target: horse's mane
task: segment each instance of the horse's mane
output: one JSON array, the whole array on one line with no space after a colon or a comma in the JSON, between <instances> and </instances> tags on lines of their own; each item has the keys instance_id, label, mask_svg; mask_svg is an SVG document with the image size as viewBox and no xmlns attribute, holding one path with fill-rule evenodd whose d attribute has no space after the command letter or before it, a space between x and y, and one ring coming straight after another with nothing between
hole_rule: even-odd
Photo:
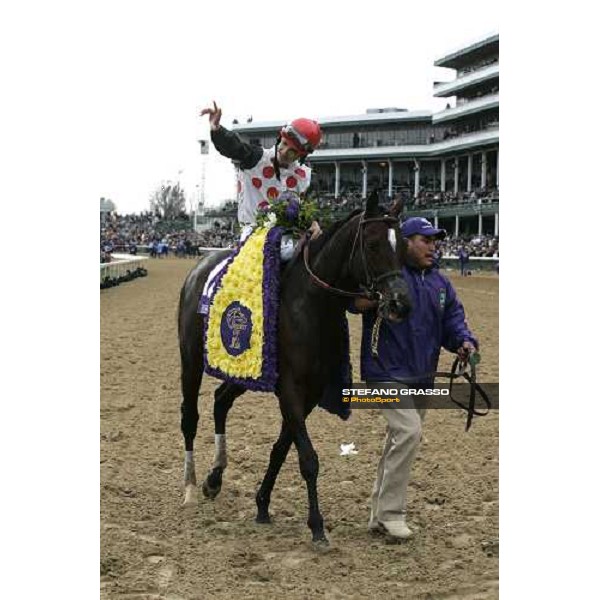
<instances>
[{"instance_id":1,"label":"horse's mane","mask_svg":"<svg viewBox=\"0 0 600 600\"><path fill-rule=\"evenodd\" d=\"M364 208L357 208L350 213L346 218L336 221L329 227L323 231L322 235L315 240L311 241L311 255L313 252L316 256L324 247L336 234L344 225L354 217L364 211ZM377 214L382 215L386 213L386 209L380 205L377 208Z\"/></svg>"},{"instance_id":2,"label":"horse's mane","mask_svg":"<svg viewBox=\"0 0 600 600\"><path fill-rule=\"evenodd\" d=\"M333 222L330 226L323 230L321 235L316 239L309 241L311 255L316 256L343 226L345 224L351 219L363 211L362 207L354 210L345 218ZM297 262L302 260L302 253L298 252L294 257L286 266L282 275L282 280L288 276Z\"/></svg>"},{"instance_id":3,"label":"horse's mane","mask_svg":"<svg viewBox=\"0 0 600 600\"><path fill-rule=\"evenodd\" d=\"M346 217L333 222L330 226L323 230L322 234L317 238L310 241L310 250L311 256L316 257L320 252L339 231L341 228L353 218L364 211L364 207L355 209ZM302 260L302 253L297 253L294 258L286 267L283 274L288 276L293 266L300 260ZM377 208L378 214L383 214L386 210L380 206Z\"/></svg>"},{"instance_id":4,"label":"horse's mane","mask_svg":"<svg viewBox=\"0 0 600 600\"><path fill-rule=\"evenodd\" d=\"M350 213L346 218L335 221L332 225L325 229L321 235L316 239L311 241L311 252L318 253L334 236L342 227L344 225L354 217L362 212L365 209L357 208Z\"/></svg>"}]
</instances>

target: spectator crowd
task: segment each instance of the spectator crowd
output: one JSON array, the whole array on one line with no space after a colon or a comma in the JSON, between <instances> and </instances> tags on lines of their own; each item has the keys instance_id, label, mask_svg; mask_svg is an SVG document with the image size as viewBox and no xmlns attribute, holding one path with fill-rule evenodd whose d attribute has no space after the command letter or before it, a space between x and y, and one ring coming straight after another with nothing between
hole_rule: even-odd
<instances>
[{"instance_id":1,"label":"spectator crowd","mask_svg":"<svg viewBox=\"0 0 600 600\"><path fill-rule=\"evenodd\" d=\"M438 250L442 256L459 256L461 249L470 257L499 257L499 236L481 234L483 235L475 235L452 237L451 235L439 243Z\"/></svg>"},{"instance_id":2,"label":"spectator crowd","mask_svg":"<svg viewBox=\"0 0 600 600\"><path fill-rule=\"evenodd\" d=\"M407 196L405 206L412 210L445 207L454 205L475 204L488 204L494 202L499 202L499 194L497 190L493 189L488 190L480 190L468 192L460 192L456 194L452 192L432 191L421 191L416 198L408 197Z\"/></svg>"},{"instance_id":3,"label":"spectator crowd","mask_svg":"<svg viewBox=\"0 0 600 600\"><path fill-rule=\"evenodd\" d=\"M216 248L233 246L236 240L233 223L215 221L211 227L198 232L194 231L189 217L183 216L176 220L163 220L154 213L148 212L137 215L121 215L113 213L101 213L100 234L100 263L110 262L112 252L121 252L135 255L140 250L154 258L160 258L172 255L179 257L200 256L199 248L206 247ZM446 239L439 243L438 250L441 256L458 256L461 251L471 257L499 257L499 236L483 234L456 237L449 235ZM322 197L319 201L320 208L331 210L333 217L362 207L364 202L358 192L334 199ZM454 196L441 193L432 198L434 202L451 202ZM429 199L427 195L416 199L414 206L427 206ZM478 201L476 196L470 201Z\"/></svg>"},{"instance_id":4,"label":"spectator crowd","mask_svg":"<svg viewBox=\"0 0 600 600\"><path fill-rule=\"evenodd\" d=\"M200 247L228 247L233 244L235 237L232 225L227 223L222 224L217 221L209 228L200 232L195 232L188 215L181 215L177 220L164 220L152 212L147 212L136 215L121 215L114 213L101 213L100 228L100 263L109 262L112 252L122 252L135 255L141 249L154 258L161 258L171 254L182 257L187 256L198 256Z\"/></svg>"},{"instance_id":5,"label":"spectator crowd","mask_svg":"<svg viewBox=\"0 0 600 600\"><path fill-rule=\"evenodd\" d=\"M483 190L474 190L470 192L460 192L456 194L448 191L432 191L422 189L415 199L412 191L408 189L397 191L391 200L402 199L404 203L404 207L409 210L421 209L440 208L459 205L466 205L487 204L499 202L499 192L495 187ZM333 193L328 192L320 194L318 201L321 208L327 207L334 213L338 212L351 211L364 205L364 200L359 190L340 194L336 199Z\"/></svg>"}]
</instances>

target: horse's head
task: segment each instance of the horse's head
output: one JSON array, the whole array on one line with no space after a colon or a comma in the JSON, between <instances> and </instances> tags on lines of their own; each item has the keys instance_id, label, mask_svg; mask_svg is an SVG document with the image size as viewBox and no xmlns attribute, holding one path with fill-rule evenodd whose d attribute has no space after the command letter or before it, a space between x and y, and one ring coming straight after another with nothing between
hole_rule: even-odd
<instances>
[{"instance_id":1,"label":"horse's head","mask_svg":"<svg viewBox=\"0 0 600 600\"><path fill-rule=\"evenodd\" d=\"M368 198L365 211L356 217L357 228L350 258L350 266L354 279L358 281L367 294L369 298L378 302L378 311L380 316L391 321L398 321L408 316L411 306L409 291L401 270L405 255L406 243L400 233L399 215L402 203L398 202L386 213L378 205L379 194L374 190Z\"/></svg>"}]
</instances>

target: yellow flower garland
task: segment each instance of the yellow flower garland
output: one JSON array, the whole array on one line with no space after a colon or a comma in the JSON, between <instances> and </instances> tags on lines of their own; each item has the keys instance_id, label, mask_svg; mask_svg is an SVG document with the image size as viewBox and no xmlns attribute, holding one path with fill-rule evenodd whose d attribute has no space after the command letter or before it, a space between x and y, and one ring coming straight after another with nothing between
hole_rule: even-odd
<instances>
[{"instance_id":1,"label":"yellow flower garland","mask_svg":"<svg viewBox=\"0 0 600 600\"><path fill-rule=\"evenodd\" d=\"M221 287L215 295L211 304L207 335L207 358L210 365L233 377L260 377L262 370L263 328L263 302L262 291L263 269L263 250L269 227L262 227L255 230L247 240L222 279ZM252 312L252 329L249 348L237 356L230 355L223 343L221 335L221 318L228 306L237 300Z\"/></svg>"}]
</instances>

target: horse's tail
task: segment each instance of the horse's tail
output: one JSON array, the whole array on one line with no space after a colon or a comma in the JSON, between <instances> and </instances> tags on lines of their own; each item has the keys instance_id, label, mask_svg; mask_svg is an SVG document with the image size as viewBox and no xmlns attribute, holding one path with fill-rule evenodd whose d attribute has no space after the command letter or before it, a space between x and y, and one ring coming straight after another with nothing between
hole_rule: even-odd
<instances>
[{"instance_id":1,"label":"horse's tail","mask_svg":"<svg viewBox=\"0 0 600 600\"><path fill-rule=\"evenodd\" d=\"M209 275L212 268L217 264L219 257L211 252L202 257L192 270L188 274L182 286L180 293L177 314L177 321L180 349L186 333L189 333L189 323L196 317L198 317L197 311L204 284Z\"/></svg>"},{"instance_id":2,"label":"horse's tail","mask_svg":"<svg viewBox=\"0 0 600 600\"><path fill-rule=\"evenodd\" d=\"M181 342L182 324L182 316L185 297L185 292L189 277L191 276L189 272L180 290L179 299L176 316L178 336Z\"/></svg>"},{"instance_id":3,"label":"horse's tail","mask_svg":"<svg viewBox=\"0 0 600 600\"><path fill-rule=\"evenodd\" d=\"M177 324L180 349L185 331L185 318L186 302L199 302L199 294L197 299L191 288L195 288L197 281L197 272L201 267L201 261L199 261L186 277L180 291L177 313ZM200 294L202 290L200 287Z\"/></svg>"}]
</instances>

